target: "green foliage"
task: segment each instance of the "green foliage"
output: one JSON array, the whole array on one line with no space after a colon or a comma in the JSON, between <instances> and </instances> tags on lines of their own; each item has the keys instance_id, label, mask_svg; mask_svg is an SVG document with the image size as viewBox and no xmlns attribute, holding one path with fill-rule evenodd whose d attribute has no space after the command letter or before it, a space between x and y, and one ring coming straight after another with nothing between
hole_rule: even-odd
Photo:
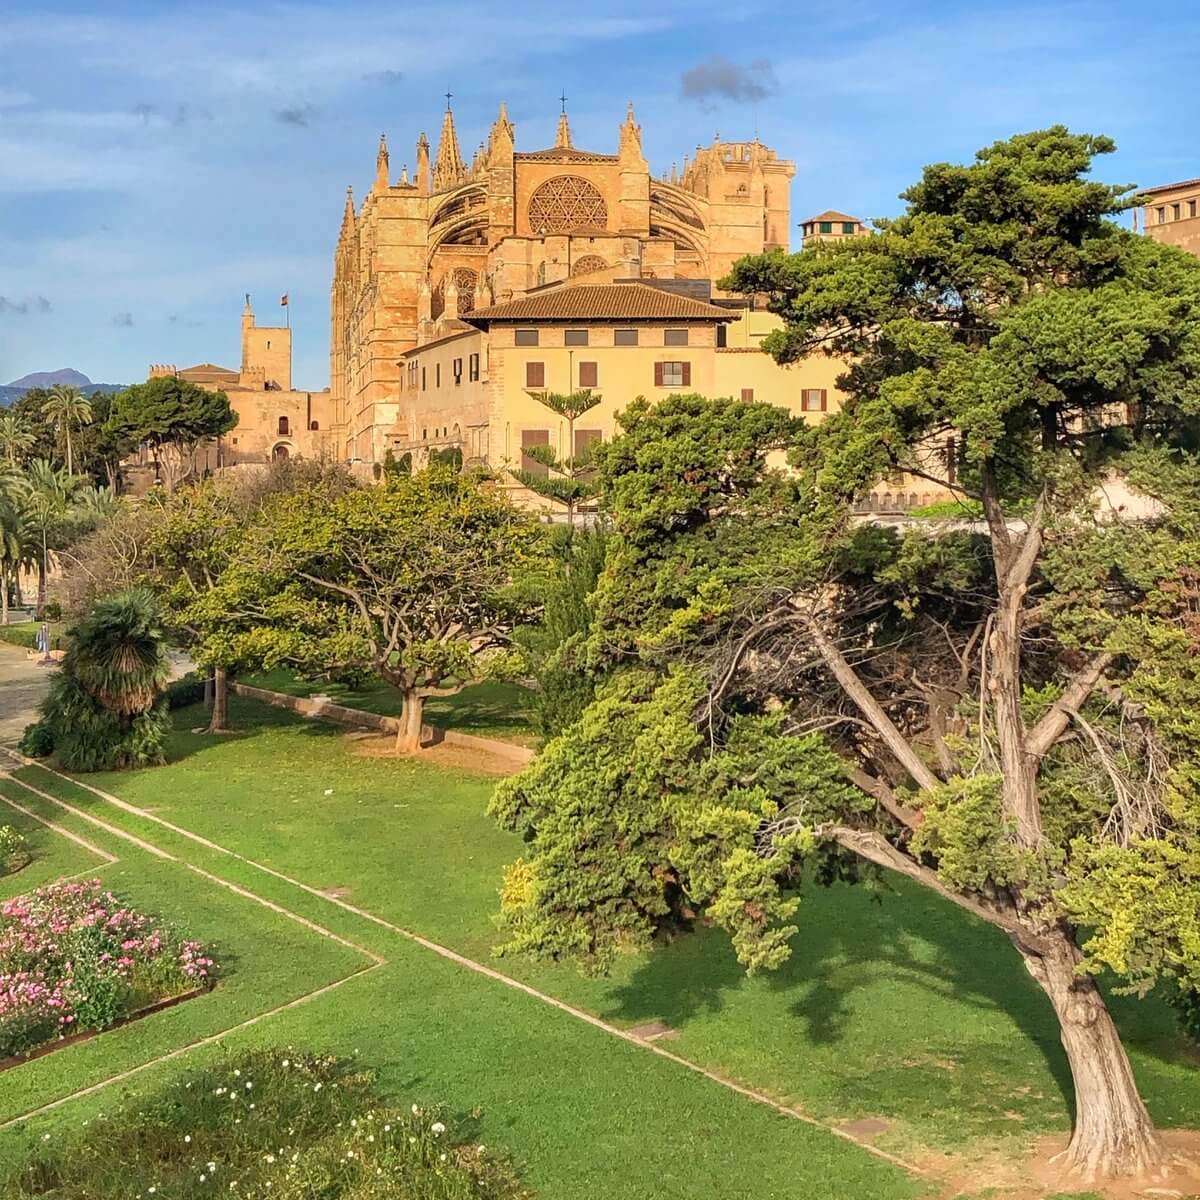
<instances>
[{"instance_id":1,"label":"green foliage","mask_svg":"<svg viewBox=\"0 0 1200 1200\"><path fill-rule=\"evenodd\" d=\"M564 504L569 524L573 524L576 511L581 504L595 501L600 494L599 481L596 469L596 448L591 446L575 453L575 421L600 403L603 397L589 389L581 389L570 393L530 391L529 395L567 423L567 443L572 452L561 456L548 445L526 447L523 453L546 469L542 471L520 469L512 472L525 486L541 497Z\"/></svg>"},{"instance_id":2,"label":"green foliage","mask_svg":"<svg viewBox=\"0 0 1200 1200\"><path fill-rule=\"evenodd\" d=\"M578 719L594 696L594 680L581 658L591 624L590 596L595 587L604 563L606 537L601 529L577 530L568 527L557 540L554 568L545 585L542 618L538 624L518 630L514 640L524 654L528 671L536 682L533 712L538 731L544 736L554 736Z\"/></svg>"},{"instance_id":3,"label":"green foliage","mask_svg":"<svg viewBox=\"0 0 1200 1200\"><path fill-rule=\"evenodd\" d=\"M444 468L454 473L461 472L463 464L463 455L460 447L447 447L443 449L432 449L429 453L429 466L436 468ZM397 469L392 474L402 474L397 463ZM411 474L411 455L409 461L409 474Z\"/></svg>"},{"instance_id":4,"label":"green foliage","mask_svg":"<svg viewBox=\"0 0 1200 1200\"><path fill-rule=\"evenodd\" d=\"M205 697L207 679L201 674L194 671L171 682L164 691L164 698L170 711L188 707L201 703Z\"/></svg>"},{"instance_id":5,"label":"green foliage","mask_svg":"<svg viewBox=\"0 0 1200 1200\"><path fill-rule=\"evenodd\" d=\"M502 917L511 937L507 951L579 959L590 967L606 967L616 954L645 947L655 934L687 926L701 909L729 931L740 959L752 968L776 966L786 958L797 899L785 889L805 843L791 834L763 832L793 805L814 825L843 805L862 808L862 798L844 780L840 762L817 738L781 738L781 716L738 718L720 752L708 755L691 715L704 697L703 681L679 670L661 678L644 671L621 672L599 690L595 702L521 774L499 785L489 810L502 826L524 836L532 854L509 869L502 894Z\"/></svg>"},{"instance_id":6,"label":"green foliage","mask_svg":"<svg viewBox=\"0 0 1200 1200\"><path fill-rule=\"evenodd\" d=\"M400 475L412 475L412 453L407 451L397 459L390 447L386 450L383 465L383 474L387 476ZM461 469L461 451L458 464Z\"/></svg>"},{"instance_id":7,"label":"green foliage","mask_svg":"<svg viewBox=\"0 0 1200 1200\"><path fill-rule=\"evenodd\" d=\"M152 1193L190 1200L221 1193L304 1200L520 1200L528 1195L504 1156L467 1141L444 1111L386 1106L369 1075L349 1061L287 1048L245 1051L226 1056L91 1120L82 1128L36 1151L5 1182L5 1194L14 1198L54 1196L56 1200L109 1200Z\"/></svg>"},{"instance_id":8,"label":"green foliage","mask_svg":"<svg viewBox=\"0 0 1200 1200\"><path fill-rule=\"evenodd\" d=\"M412 476L392 476L377 487L354 491L319 483L299 493L269 499L215 588L199 596L187 610L186 621L204 633L196 655L205 665L252 664L266 670L284 664L311 676L376 673L406 692L456 685L506 670L510 629L537 610L537 579L545 562L542 529L479 479L437 467Z\"/></svg>"},{"instance_id":9,"label":"green foliage","mask_svg":"<svg viewBox=\"0 0 1200 1200\"><path fill-rule=\"evenodd\" d=\"M237 418L224 392L208 390L171 374L154 378L128 388L114 396L104 427L106 435L117 443L131 446L148 445L156 449L169 491L190 473L192 453L201 441L227 433L235 427Z\"/></svg>"},{"instance_id":10,"label":"green foliage","mask_svg":"<svg viewBox=\"0 0 1200 1200\"><path fill-rule=\"evenodd\" d=\"M21 868L29 862L30 856L25 839L19 832L10 825L0 825L0 875L9 874Z\"/></svg>"},{"instance_id":11,"label":"green foliage","mask_svg":"<svg viewBox=\"0 0 1200 1200\"><path fill-rule=\"evenodd\" d=\"M165 702L159 699L168 674L165 636L156 602L148 591L130 590L97 603L67 635L67 651L39 710L39 721L25 731L22 744L39 757L52 750L69 770L92 771L161 763L169 721Z\"/></svg>"}]
</instances>

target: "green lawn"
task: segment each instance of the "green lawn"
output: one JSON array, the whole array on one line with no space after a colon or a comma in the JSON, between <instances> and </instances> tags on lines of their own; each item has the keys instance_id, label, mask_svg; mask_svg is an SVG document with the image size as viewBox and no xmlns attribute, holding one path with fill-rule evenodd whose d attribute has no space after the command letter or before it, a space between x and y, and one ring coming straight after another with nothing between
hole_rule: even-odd
<instances>
[{"instance_id":1,"label":"green lawn","mask_svg":"<svg viewBox=\"0 0 1200 1200\"><path fill-rule=\"evenodd\" d=\"M1049 1008L1003 938L966 914L901 881L879 902L864 891L844 887L806 892L792 961L780 972L747 980L719 933L705 930L626 963L607 980L587 980L571 970L502 959L500 969L622 1026L663 1019L680 1033L669 1049L834 1122L875 1115L893 1123L876 1144L901 1151L927 1146L961 1153L1068 1126L1069 1077ZM467 972L245 864L213 855L221 872L377 950L389 963L322 1000L250 1030L244 1037L312 1041L382 1064L390 1086L418 1100L484 1108L487 1136L514 1149L547 1197L911 1195L912 1182L854 1149L775 1115L522 995ZM354 757L354 744L329 727L237 699L232 714L242 734L217 740L185 732L197 714L181 712L169 768L94 778L94 782L138 806L318 888L345 888L347 901L485 962L499 939L492 921L502 865L520 853L519 841L497 830L483 813L491 782L413 761ZM1193 1124L1200 1107L1200 1074L1162 1004L1118 998L1114 1003L1150 1110L1163 1125ZM182 838L32 769L40 785L181 856L195 852Z\"/></svg>"},{"instance_id":2,"label":"green lawn","mask_svg":"<svg viewBox=\"0 0 1200 1200\"><path fill-rule=\"evenodd\" d=\"M499 681L486 681L471 686L453 696L430 699L425 705L425 720L431 725L508 741L523 745L536 745L539 740L529 715L530 691L516 684ZM302 697L318 694L328 695L335 703L383 715L398 716L401 710L400 696L395 688L381 680L374 680L354 689L338 683L304 681L282 668L272 671L240 676L240 681L249 685Z\"/></svg>"},{"instance_id":3,"label":"green lawn","mask_svg":"<svg viewBox=\"0 0 1200 1200\"><path fill-rule=\"evenodd\" d=\"M511 1149L540 1195L558 1200L730 1197L911 1197L923 1191L902 1172L821 1131L787 1118L503 985L458 967L401 937L228 855L199 846L151 820L119 809L37 767L19 777L167 852L295 911L386 958L386 965L361 973L330 993L231 1035L228 1044L301 1044L358 1056L380 1071L383 1090L396 1101L447 1105L460 1115L479 1110L480 1139ZM350 745L329 728L237 700L233 715L244 725L257 720L253 735L212 740L180 731L173 747L180 760L166 769L93 780L162 817L321 886L349 886L353 903L365 904L364 892L386 896L389 882L434 866L437 855L414 844L429 832L424 804L411 812L412 798L438 791L464 826L484 792L479 781L371 759L347 761ZM122 857L102 875L146 909L185 917L195 933L222 946L228 975L210 995L6 1072L0 1100L0 1123L143 1062L367 965L359 956L173 862L166 862L34 797L27 805ZM0 1133L0 1165L13 1163L40 1139L79 1122L182 1067L179 1057ZM390 844L361 871L350 842ZM407 915L407 902L371 907L388 918ZM12 781L0 781L0 789L25 804L28 796ZM262 754L283 755L273 771L261 771ZM188 1063L215 1052L215 1046L188 1053ZM197 713L183 712L180 729L196 723Z\"/></svg>"}]
</instances>

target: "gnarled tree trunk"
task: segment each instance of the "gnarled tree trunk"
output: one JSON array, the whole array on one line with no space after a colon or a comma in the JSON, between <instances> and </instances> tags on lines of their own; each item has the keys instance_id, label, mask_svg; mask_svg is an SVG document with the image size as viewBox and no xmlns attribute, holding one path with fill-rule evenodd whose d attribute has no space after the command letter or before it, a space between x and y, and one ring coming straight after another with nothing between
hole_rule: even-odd
<instances>
[{"instance_id":1,"label":"gnarled tree trunk","mask_svg":"<svg viewBox=\"0 0 1200 1200\"><path fill-rule=\"evenodd\" d=\"M1076 1111L1072 1137L1062 1160L1066 1170L1086 1180L1109 1176L1150 1175L1165 1169L1169 1157L1138 1091L1131 1064L1103 997L1091 976L1075 974L1081 955L1066 931L1055 930L1042 937L1042 954L1017 944L1027 968L1049 997L1059 1022L1061 1038L1073 1075Z\"/></svg>"},{"instance_id":2,"label":"gnarled tree trunk","mask_svg":"<svg viewBox=\"0 0 1200 1200\"><path fill-rule=\"evenodd\" d=\"M213 673L213 695L212 708L208 732L213 733L223 732L227 727L228 705L228 689L226 668L220 667L215 667Z\"/></svg>"},{"instance_id":3,"label":"gnarled tree trunk","mask_svg":"<svg viewBox=\"0 0 1200 1200\"><path fill-rule=\"evenodd\" d=\"M397 753L403 754L416 753L420 750L423 722L424 697L415 689L403 691L403 703L399 726L397 732L395 746Z\"/></svg>"}]
</instances>

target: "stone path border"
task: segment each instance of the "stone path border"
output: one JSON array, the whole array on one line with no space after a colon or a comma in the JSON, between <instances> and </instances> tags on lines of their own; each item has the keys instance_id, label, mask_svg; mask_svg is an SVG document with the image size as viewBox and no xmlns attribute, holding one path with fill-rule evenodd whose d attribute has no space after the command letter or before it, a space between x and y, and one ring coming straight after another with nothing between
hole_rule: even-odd
<instances>
[{"instance_id":1,"label":"stone path border","mask_svg":"<svg viewBox=\"0 0 1200 1200\"><path fill-rule=\"evenodd\" d=\"M100 789L48 767L10 749L1 749L24 766L33 766L86 791L128 813L157 824L212 851L221 853L394 933L459 966L521 992L580 1021L653 1054L774 1111L850 1143L869 1154L917 1177L927 1176L927 1171L893 1154L782 1103L764 1093L738 1083L621 1028L386 919L231 850ZM179 863L206 878L372 958L372 965L249 1020L183 1047L0 1124L0 1131L128 1078L148 1068L214 1042L310 1000L383 965L386 960L259 895L219 877L10 775L9 780L79 816L159 857Z\"/></svg>"}]
</instances>

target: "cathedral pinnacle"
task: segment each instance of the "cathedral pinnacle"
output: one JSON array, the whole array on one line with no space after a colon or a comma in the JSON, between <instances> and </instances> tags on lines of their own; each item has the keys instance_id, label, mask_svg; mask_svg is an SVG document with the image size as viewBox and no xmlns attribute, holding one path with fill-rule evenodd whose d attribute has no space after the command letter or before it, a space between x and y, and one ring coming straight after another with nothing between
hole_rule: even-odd
<instances>
[{"instance_id":1,"label":"cathedral pinnacle","mask_svg":"<svg viewBox=\"0 0 1200 1200\"><path fill-rule=\"evenodd\" d=\"M386 134L381 134L377 155L376 174L376 187L383 189L389 185L389 156L386 139Z\"/></svg>"},{"instance_id":2,"label":"cathedral pinnacle","mask_svg":"<svg viewBox=\"0 0 1200 1200\"><path fill-rule=\"evenodd\" d=\"M353 228L355 220L355 210L352 189L349 185L346 190L346 200L344 210L342 228L344 232ZM247 305L250 299L247 296Z\"/></svg>"},{"instance_id":3,"label":"cathedral pinnacle","mask_svg":"<svg viewBox=\"0 0 1200 1200\"><path fill-rule=\"evenodd\" d=\"M435 163L433 169L433 190L437 192L454 186L462 182L466 172L459 145L452 112L449 103L451 93L448 92L446 109Z\"/></svg>"}]
</instances>

